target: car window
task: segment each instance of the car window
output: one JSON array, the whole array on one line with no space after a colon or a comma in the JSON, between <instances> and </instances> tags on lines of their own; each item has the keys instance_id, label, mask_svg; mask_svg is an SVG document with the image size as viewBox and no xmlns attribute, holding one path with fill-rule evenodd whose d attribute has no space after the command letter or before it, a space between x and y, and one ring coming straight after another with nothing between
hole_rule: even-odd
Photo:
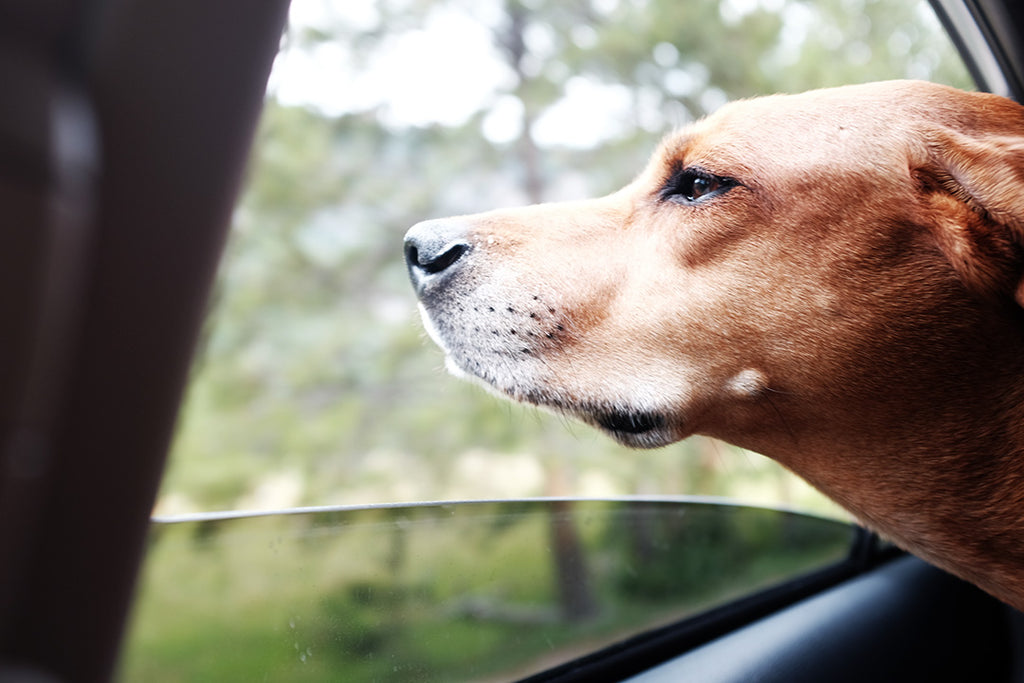
<instances>
[{"instance_id":1,"label":"car window","mask_svg":"<svg viewBox=\"0 0 1024 683\"><path fill-rule=\"evenodd\" d=\"M769 459L700 437L650 453L629 451L580 424L496 398L445 373L441 354L423 333L401 255L402 234L419 220L521 204L601 195L624 185L639 171L662 135L740 97L891 78L920 78L973 88L966 69L927 3L907 0L487 0L295 1L268 87L266 104L159 500L135 620L121 673L123 680L302 680L330 680L331 667L352 667L352 680L404 679L413 665L425 681L522 674L613 640L845 557L851 537L842 511ZM513 507L375 507L426 501L537 499L619 499L619 503L576 502L567 512L595 574L594 600L611 600L626 616L611 618L603 602L593 618L566 622L549 574L530 585L526 568L551 573L560 546L547 542L553 502L521 515ZM729 534L685 537L672 520L716 515L718 524L752 543L765 559L744 561L728 581L716 586ZM765 533L734 507L641 503L633 498L683 495L722 498L768 507ZM627 564L629 527L655 508L660 560ZM530 640L515 657L478 644L510 638ZM803 518L815 543L789 542L785 529ZM673 572L680 547L697 558L693 570ZM322 506L331 509L251 518L247 513ZM776 512L779 508L812 512L811 518ZM439 525L452 509L459 522Z\"/></svg>"},{"instance_id":2,"label":"car window","mask_svg":"<svg viewBox=\"0 0 1024 683\"><path fill-rule=\"evenodd\" d=\"M408 681L507 680L533 674L642 631L662 626L714 605L824 565L845 560L856 531L842 522L776 510L668 499L656 501L537 500L294 510L284 515L204 515L155 522L147 579L124 669L125 680L233 681L280 680L345 681Z\"/></svg>"}]
</instances>

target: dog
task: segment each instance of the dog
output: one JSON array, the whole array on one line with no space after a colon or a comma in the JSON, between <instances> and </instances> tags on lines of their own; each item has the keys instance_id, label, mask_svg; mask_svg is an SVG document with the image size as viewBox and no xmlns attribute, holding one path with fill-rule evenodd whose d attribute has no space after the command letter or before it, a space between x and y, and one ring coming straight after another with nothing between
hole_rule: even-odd
<instances>
[{"instance_id":1,"label":"dog","mask_svg":"<svg viewBox=\"0 0 1024 683\"><path fill-rule=\"evenodd\" d=\"M1024 609L1024 108L1005 98L916 81L892 81L737 101L664 139L644 170L628 186L604 198L517 208L418 223L405 235L405 257L428 333L444 349L451 372L477 380L507 397L578 417L631 447L655 448L701 433L774 458L850 511L859 521L932 563L972 582L1017 609Z\"/></svg>"}]
</instances>

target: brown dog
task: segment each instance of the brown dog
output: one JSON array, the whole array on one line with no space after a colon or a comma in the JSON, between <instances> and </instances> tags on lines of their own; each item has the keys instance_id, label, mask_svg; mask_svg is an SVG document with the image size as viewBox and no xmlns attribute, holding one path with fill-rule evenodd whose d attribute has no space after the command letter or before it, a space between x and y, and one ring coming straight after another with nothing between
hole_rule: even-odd
<instances>
[{"instance_id":1,"label":"brown dog","mask_svg":"<svg viewBox=\"0 0 1024 683\"><path fill-rule=\"evenodd\" d=\"M888 82L737 102L666 139L637 180L611 196L591 201L543 205L419 223L405 237L407 263L431 334L447 354L449 367L511 397L578 416L632 447L659 447L698 432L770 455L899 544L980 586L1021 610L1024 603L1024 108L1003 98L918 82Z\"/></svg>"}]
</instances>

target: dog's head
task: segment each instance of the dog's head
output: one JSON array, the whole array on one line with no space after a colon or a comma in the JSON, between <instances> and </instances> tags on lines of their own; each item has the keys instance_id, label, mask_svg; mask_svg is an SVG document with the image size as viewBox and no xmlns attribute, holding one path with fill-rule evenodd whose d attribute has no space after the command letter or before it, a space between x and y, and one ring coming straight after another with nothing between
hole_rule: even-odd
<instances>
[{"instance_id":1,"label":"dog's head","mask_svg":"<svg viewBox=\"0 0 1024 683\"><path fill-rule=\"evenodd\" d=\"M533 206L420 223L410 230L404 243L409 270L431 336L446 351L449 367L515 399L576 415L629 445L654 448L698 432L767 452L780 440L884 429L898 405L916 395L938 396L954 389L965 367L973 369L998 331L985 327L992 311L1014 316L1024 300L1024 110L1006 99L916 82L888 82L737 102L666 139L634 183L598 200Z\"/></svg>"}]
</instances>

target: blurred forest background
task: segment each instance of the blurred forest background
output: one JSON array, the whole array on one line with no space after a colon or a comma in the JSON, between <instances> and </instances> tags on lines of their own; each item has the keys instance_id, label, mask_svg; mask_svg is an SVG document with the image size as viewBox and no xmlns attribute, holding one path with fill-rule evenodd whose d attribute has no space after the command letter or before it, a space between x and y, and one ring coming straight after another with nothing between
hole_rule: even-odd
<instances>
[{"instance_id":1,"label":"blurred forest background","mask_svg":"<svg viewBox=\"0 0 1024 683\"><path fill-rule=\"evenodd\" d=\"M401 255L402 234L418 220L511 205L600 195L616 189L637 173L661 136L734 98L890 78L922 78L970 88L973 84L926 2L901 0L571 0L294 0L290 26L274 69L245 191L235 219L157 512L163 515L197 510L538 495L707 494L830 511L816 494L765 458L700 438L654 452L628 452L583 425L504 402L445 374L441 353L423 334Z\"/></svg>"}]
</instances>

